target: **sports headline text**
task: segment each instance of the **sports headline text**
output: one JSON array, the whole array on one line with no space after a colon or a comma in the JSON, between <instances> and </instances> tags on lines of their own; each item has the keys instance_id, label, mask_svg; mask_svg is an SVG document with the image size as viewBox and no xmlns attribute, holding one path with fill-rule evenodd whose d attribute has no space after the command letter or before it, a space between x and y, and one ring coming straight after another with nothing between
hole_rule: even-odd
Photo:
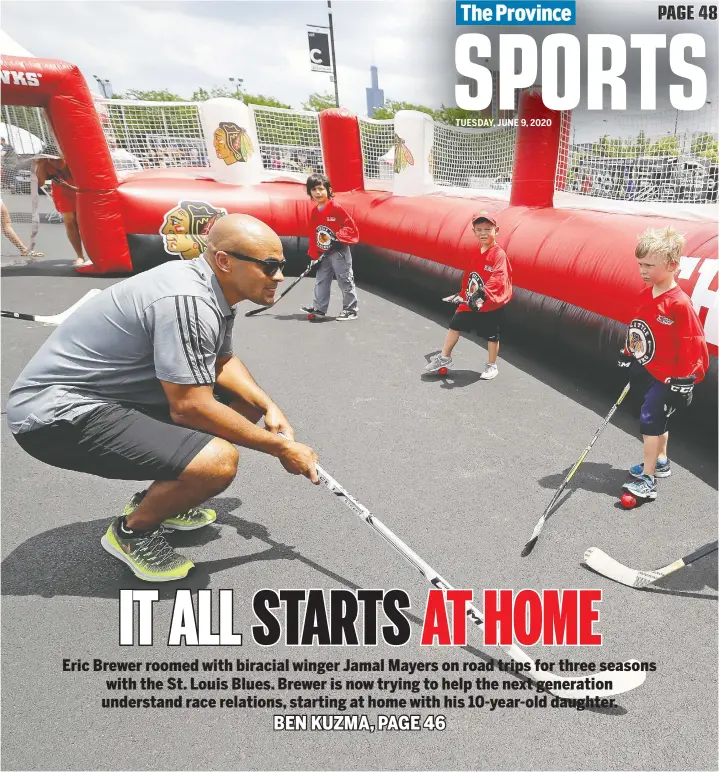
<instances>
[{"instance_id":1,"label":"sports headline text","mask_svg":"<svg viewBox=\"0 0 719 772\"><path fill-rule=\"evenodd\" d=\"M687 111L703 108L707 98L707 76L702 61L706 56L706 42L702 36L694 33L667 34L631 34L628 44L621 36L610 34L588 34L582 42L576 35L563 32L549 35L540 43L528 34L499 34L498 52L487 35L480 33L460 34L455 43L455 63L458 74L475 81L476 86L464 83L455 86L455 96L458 107L468 110L485 110L492 102L494 89L492 70L476 60L498 56L499 110L514 110L516 103L516 91L536 85L541 62L541 85L544 104L552 110L571 110L580 105L584 88L588 110L627 110L626 72L638 69L641 75L640 110L656 110L660 89L656 83L659 57L667 57L671 71L681 82L661 86L675 109ZM586 60L586 82L582 83L582 59Z\"/></svg>"},{"instance_id":2,"label":"sports headline text","mask_svg":"<svg viewBox=\"0 0 719 772\"><path fill-rule=\"evenodd\" d=\"M252 641L258 646L376 646L380 641L391 646L402 646L410 642L413 632L409 614L411 603L407 592L399 589L331 589L261 589L253 595L252 608L256 623L249 628ZM603 597L600 589L533 590L488 589L483 592L484 620L484 646L533 645L600 646L603 637L595 628L599 621L598 604ZM233 590L219 590L214 598L212 590L198 590L195 604L190 590L177 590L166 640L168 646L242 646L244 636L237 628ZM474 592L469 589L430 589L424 609L419 643L423 646L467 646L467 621ZM159 598L159 590L120 590L119 637L121 646L154 645L154 604Z\"/></svg>"}]
</instances>

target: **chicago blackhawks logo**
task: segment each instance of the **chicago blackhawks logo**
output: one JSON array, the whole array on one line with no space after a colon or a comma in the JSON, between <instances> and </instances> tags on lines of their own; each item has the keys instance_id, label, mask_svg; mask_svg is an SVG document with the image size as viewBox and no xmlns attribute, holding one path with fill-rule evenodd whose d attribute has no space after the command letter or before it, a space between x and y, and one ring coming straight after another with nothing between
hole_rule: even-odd
<instances>
[{"instance_id":1,"label":"chicago blackhawks logo","mask_svg":"<svg viewBox=\"0 0 719 772\"><path fill-rule=\"evenodd\" d=\"M246 162L254 154L254 149L247 131L233 122L221 122L214 133L213 144L218 158L223 160L225 164L230 165L239 162Z\"/></svg>"},{"instance_id":2,"label":"chicago blackhawks logo","mask_svg":"<svg viewBox=\"0 0 719 772\"><path fill-rule=\"evenodd\" d=\"M653 359L655 352L655 341L651 330L647 324L641 319L633 319L628 329L627 336L626 348L637 360L641 365L645 365Z\"/></svg>"},{"instance_id":3,"label":"chicago blackhawks logo","mask_svg":"<svg viewBox=\"0 0 719 772\"><path fill-rule=\"evenodd\" d=\"M408 166L414 166L414 161L413 156L409 149L406 146L405 141L396 134L395 133L394 142L394 172L398 174L404 170Z\"/></svg>"},{"instance_id":4,"label":"chicago blackhawks logo","mask_svg":"<svg viewBox=\"0 0 719 772\"><path fill-rule=\"evenodd\" d=\"M468 278L467 286L466 291L466 296L468 300L480 288L484 287L484 282L481 276L476 272L471 272Z\"/></svg>"},{"instance_id":5,"label":"chicago blackhawks logo","mask_svg":"<svg viewBox=\"0 0 719 772\"><path fill-rule=\"evenodd\" d=\"M174 256L178 255L183 259L192 259L197 257L207 249L207 235L210 229L217 219L227 214L226 209L216 208L207 202L197 201L180 201L177 206L166 213L160 231L165 251Z\"/></svg>"},{"instance_id":6,"label":"chicago blackhawks logo","mask_svg":"<svg viewBox=\"0 0 719 772\"><path fill-rule=\"evenodd\" d=\"M325 252L329 251L331 249L333 241L336 238L334 232L328 227L324 225L319 225L316 230L316 244L319 249Z\"/></svg>"}]
</instances>

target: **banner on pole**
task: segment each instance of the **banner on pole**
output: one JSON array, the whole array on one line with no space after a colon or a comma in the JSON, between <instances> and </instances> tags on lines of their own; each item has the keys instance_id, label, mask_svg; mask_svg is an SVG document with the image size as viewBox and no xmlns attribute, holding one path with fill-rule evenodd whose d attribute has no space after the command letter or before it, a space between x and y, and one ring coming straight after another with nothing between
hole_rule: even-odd
<instances>
[{"instance_id":1,"label":"banner on pole","mask_svg":"<svg viewBox=\"0 0 719 772\"><path fill-rule=\"evenodd\" d=\"M328 73L332 72L332 65L330 53L330 48L329 33L327 28L307 25L311 70L315 71Z\"/></svg>"}]
</instances>

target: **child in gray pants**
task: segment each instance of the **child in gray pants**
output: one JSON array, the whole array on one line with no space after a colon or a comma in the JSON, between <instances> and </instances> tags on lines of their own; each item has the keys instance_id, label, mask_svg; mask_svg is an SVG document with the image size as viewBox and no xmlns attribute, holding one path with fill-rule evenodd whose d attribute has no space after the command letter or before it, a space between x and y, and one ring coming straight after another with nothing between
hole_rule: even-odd
<instances>
[{"instance_id":1,"label":"child in gray pants","mask_svg":"<svg viewBox=\"0 0 719 772\"><path fill-rule=\"evenodd\" d=\"M352 259L349 245L359 242L359 235L357 227L351 216L333 198L331 183L325 175L313 174L308 179L306 184L307 192L316 205L311 214L310 222L311 226L309 255L312 260L322 259L317 269L313 306L303 306L302 310L309 314L320 316L326 315L330 299L332 278L336 278L343 295L343 309L337 319L341 321L356 319L358 314L358 302L352 267Z\"/></svg>"}]
</instances>

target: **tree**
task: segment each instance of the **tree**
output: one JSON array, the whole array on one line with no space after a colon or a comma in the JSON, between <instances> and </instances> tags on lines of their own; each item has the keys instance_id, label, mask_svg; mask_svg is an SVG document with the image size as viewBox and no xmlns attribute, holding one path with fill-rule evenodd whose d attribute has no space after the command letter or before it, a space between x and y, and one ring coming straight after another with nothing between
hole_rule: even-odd
<instances>
[{"instance_id":1,"label":"tree","mask_svg":"<svg viewBox=\"0 0 719 772\"><path fill-rule=\"evenodd\" d=\"M210 90L200 87L193 92L191 101L196 102L206 101L213 98L227 98L236 99L245 103L280 108L291 109L291 106L271 97L260 94L256 95L249 94L238 89L232 89L222 86L213 86Z\"/></svg>"},{"instance_id":2,"label":"tree","mask_svg":"<svg viewBox=\"0 0 719 772\"><path fill-rule=\"evenodd\" d=\"M112 99L117 99L141 101L172 102L180 102L185 101L184 98L167 90L148 90L130 89L124 94L115 94Z\"/></svg>"},{"instance_id":3,"label":"tree","mask_svg":"<svg viewBox=\"0 0 719 772\"><path fill-rule=\"evenodd\" d=\"M435 121L455 126L458 119L477 118L481 116L480 111L470 111L457 107L450 107L443 104L440 109L434 109L430 107L397 100L387 100L384 106L375 109L374 118L379 120L386 119L392 119L399 110L416 110L430 115Z\"/></svg>"},{"instance_id":4,"label":"tree","mask_svg":"<svg viewBox=\"0 0 719 772\"><path fill-rule=\"evenodd\" d=\"M651 156L655 156L680 155L680 138L675 135L673 136L668 136L651 143L647 150L646 155Z\"/></svg>"},{"instance_id":5,"label":"tree","mask_svg":"<svg viewBox=\"0 0 719 772\"><path fill-rule=\"evenodd\" d=\"M378 120L384 120L394 118L396 112L403 110L416 110L427 114L436 120L436 111L429 107L422 105L416 105L408 102L391 100L387 100L384 106L375 109L374 118Z\"/></svg>"},{"instance_id":6,"label":"tree","mask_svg":"<svg viewBox=\"0 0 719 772\"><path fill-rule=\"evenodd\" d=\"M282 102L274 98L260 94L255 95L244 93L242 95L242 100L245 104L272 107L286 109L292 109L290 105Z\"/></svg>"},{"instance_id":7,"label":"tree","mask_svg":"<svg viewBox=\"0 0 719 772\"><path fill-rule=\"evenodd\" d=\"M238 99L240 92L220 86L213 86L210 90L200 87L193 92L190 101L197 102L206 101L212 98L229 98Z\"/></svg>"},{"instance_id":8,"label":"tree","mask_svg":"<svg viewBox=\"0 0 719 772\"><path fill-rule=\"evenodd\" d=\"M464 119L472 119L481 117L480 111L469 111L459 107L448 107L443 104L438 112L436 111L434 120L451 125L457 125L457 120Z\"/></svg>"},{"instance_id":9,"label":"tree","mask_svg":"<svg viewBox=\"0 0 719 772\"><path fill-rule=\"evenodd\" d=\"M603 135L597 142L593 143L592 148L592 155L603 157L607 157L609 154L609 139L608 135Z\"/></svg>"},{"instance_id":10,"label":"tree","mask_svg":"<svg viewBox=\"0 0 719 772\"><path fill-rule=\"evenodd\" d=\"M302 108L305 110L320 112L323 110L336 107L334 95L329 92L322 93L312 93L307 101L302 103Z\"/></svg>"},{"instance_id":11,"label":"tree","mask_svg":"<svg viewBox=\"0 0 719 772\"><path fill-rule=\"evenodd\" d=\"M694 137L691 144L691 155L710 159L715 163L719 154L719 142L716 136L708 132L703 132Z\"/></svg>"}]
</instances>

